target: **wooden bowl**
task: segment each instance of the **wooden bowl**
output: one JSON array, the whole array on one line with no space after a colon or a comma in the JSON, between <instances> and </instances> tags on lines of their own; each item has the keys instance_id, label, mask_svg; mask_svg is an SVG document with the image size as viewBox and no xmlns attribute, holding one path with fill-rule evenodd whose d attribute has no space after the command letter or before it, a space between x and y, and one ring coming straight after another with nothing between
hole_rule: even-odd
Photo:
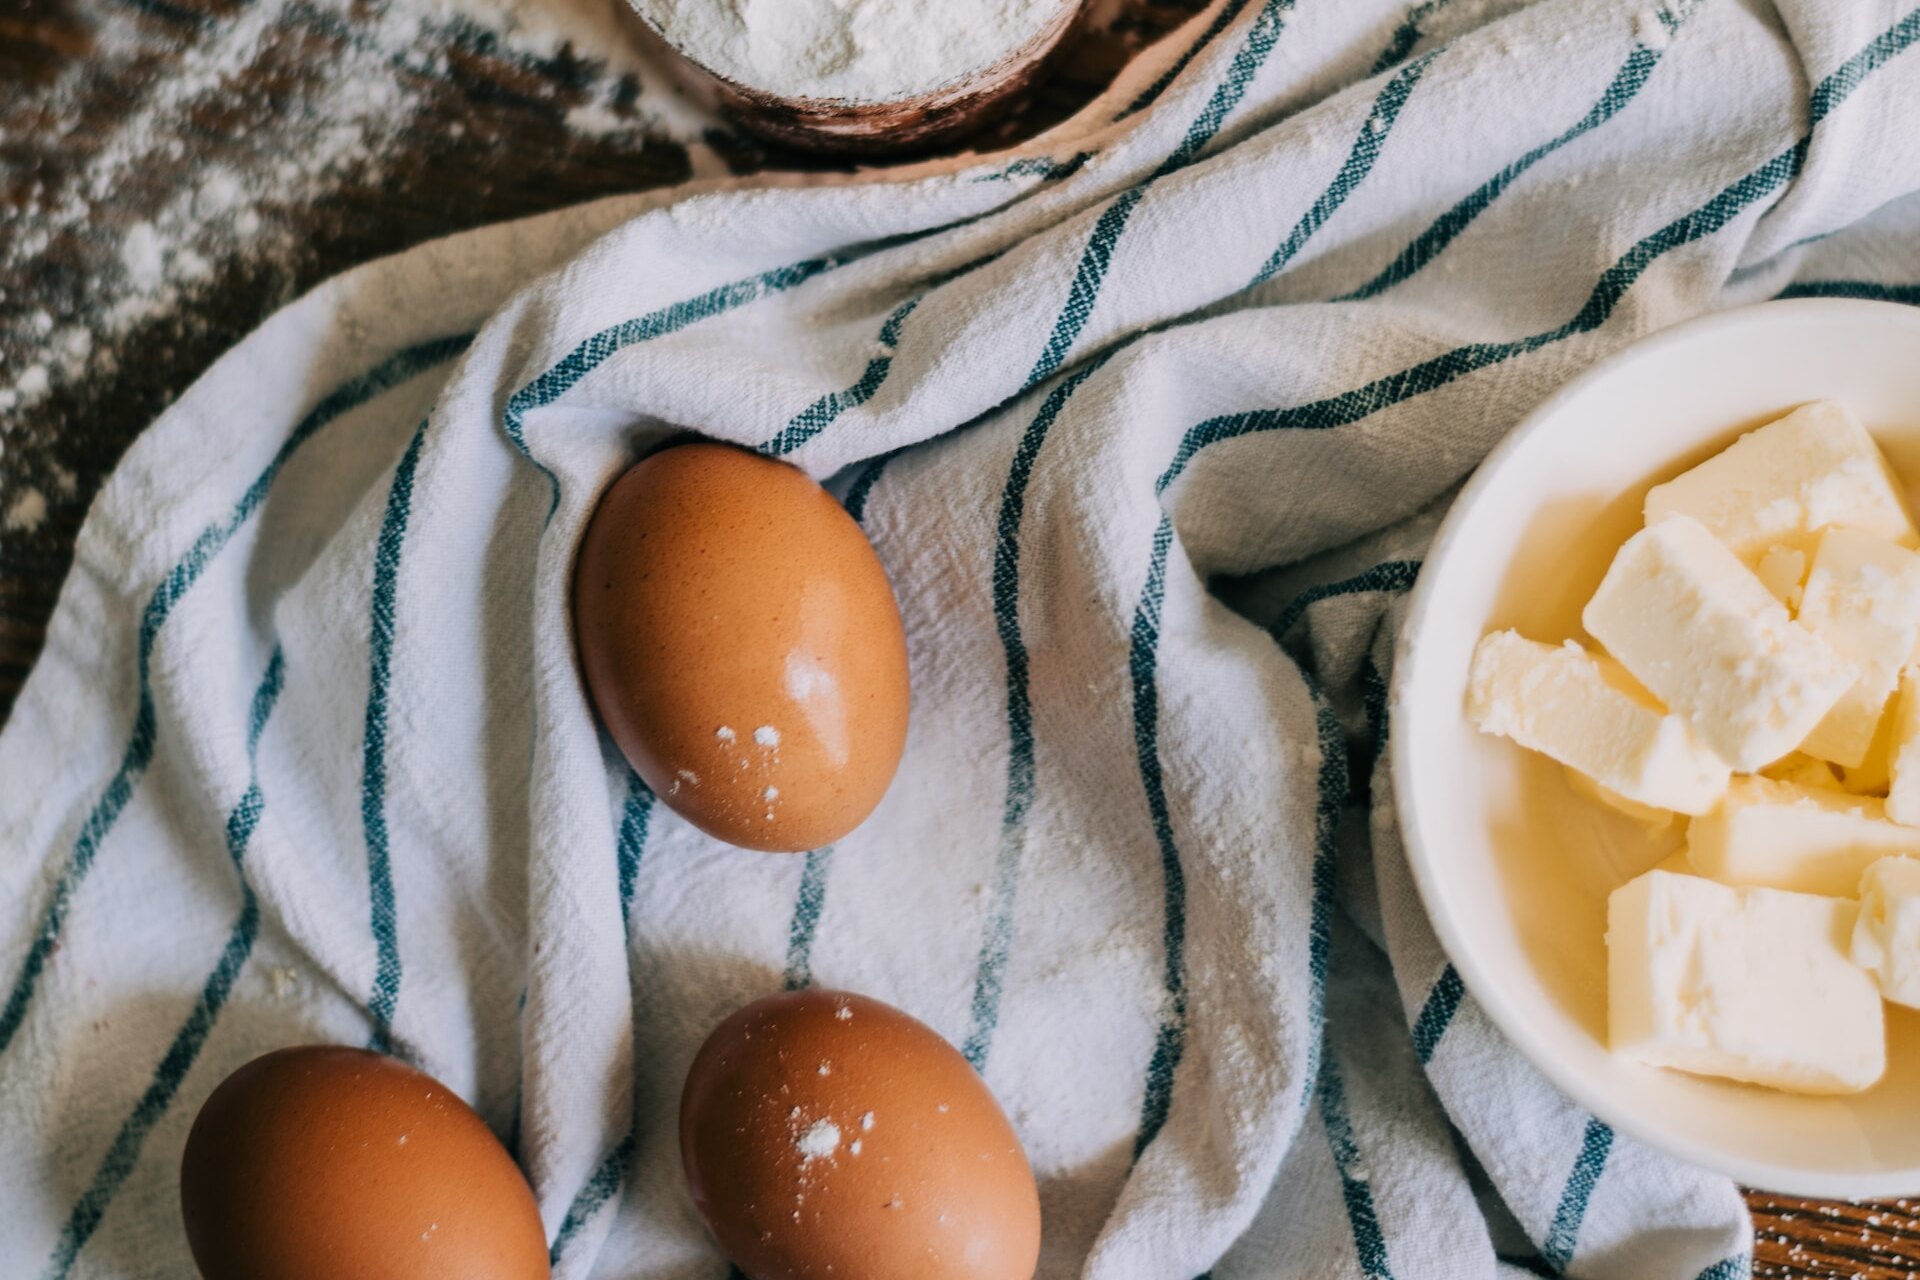
<instances>
[{"instance_id":1,"label":"wooden bowl","mask_svg":"<svg viewBox=\"0 0 1920 1280\"><path fill-rule=\"evenodd\" d=\"M894 158L928 152L1007 113L1025 98L1079 25L1088 0L1061 0L1051 19L1028 40L982 70L963 71L951 82L925 94L887 101L795 97L778 94L732 79L706 66L668 38L640 8L641 0L630 0L626 7L642 44L660 56L682 88L699 102L718 109L745 131L770 141L823 155L863 159Z\"/></svg>"}]
</instances>

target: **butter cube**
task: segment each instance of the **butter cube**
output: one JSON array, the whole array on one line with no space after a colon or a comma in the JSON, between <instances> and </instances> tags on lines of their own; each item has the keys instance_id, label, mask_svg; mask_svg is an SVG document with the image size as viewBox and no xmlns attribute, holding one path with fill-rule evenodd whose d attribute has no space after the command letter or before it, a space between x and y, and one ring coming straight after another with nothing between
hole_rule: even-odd
<instances>
[{"instance_id":1,"label":"butter cube","mask_svg":"<svg viewBox=\"0 0 1920 1280\"><path fill-rule=\"evenodd\" d=\"M1758 888L1742 889L1655 869L1613 891L1608 906L1609 1038L1614 1050L1650 1064L1811 1094L1857 1093L1880 1080L1886 1066L1885 1023L1879 992L1872 978L1852 962L1849 952L1858 909L1844 900Z\"/></svg>"},{"instance_id":2,"label":"butter cube","mask_svg":"<svg viewBox=\"0 0 1920 1280\"><path fill-rule=\"evenodd\" d=\"M1859 669L1855 683L1800 746L1804 753L1857 769L1865 759L1884 710L1897 685L1899 675L1920 641L1920 555L1869 534L1837 526L1823 533L1806 583L1798 620Z\"/></svg>"},{"instance_id":3,"label":"butter cube","mask_svg":"<svg viewBox=\"0 0 1920 1280\"><path fill-rule=\"evenodd\" d=\"M1467 714L1482 731L1501 735L1583 773L1607 789L1641 805L1697 814L1712 808L1728 784L1729 767L1702 745L1683 721L1667 713L1634 687L1617 665L1591 655L1572 641L1558 647L1530 640L1511 630L1485 635L1475 649L1467 695Z\"/></svg>"},{"instance_id":4,"label":"butter cube","mask_svg":"<svg viewBox=\"0 0 1920 1280\"><path fill-rule=\"evenodd\" d=\"M1690 857L1701 874L1728 884L1757 886L1837 897L1852 897L1867 866L1886 856L1920 852L1920 828L1905 827L1887 820L1884 802L1877 798L1799 786L1761 777L1735 777L1719 807L1689 824Z\"/></svg>"},{"instance_id":5,"label":"butter cube","mask_svg":"<svg viewBox=\"0 0 1920 1280\"><path fill-rule=\"evenodd\" d=\"M1910 1007L1920 1007L1920 861L1904 858L1886 858L1869 866L1859 887L1860 910L1851 941L1852 962L1876 977L1882 996L1889 1001Z\"/></svg>"},{"instance_id":6,"label":"butter cube","mask_svg":"<svg viewBox=\"0 0 1920 1280\"><path fill-rule=\"evenodd\" d=\"M1798 610L1801 604L1808 567L1806 552L1798 549L1773 545L1762 554L1755 566L1756 574L1771 593L1791 610Z\"/></svg>"},{"instance_id":7,"label":"butter cube","mask_svg":"<svg viewBox=\"0 0 1920 1280\"><path fill-rule=\"evenodd\" d=\"M1890 781L1891 743L1894 704L1897 699L1890 699L1887 711L1883 715L1863 761L1859 766L1841 769L1841 789L1860 795L1874 795L1885 797L1888 793Z\"/></svg>"},{"instance_id":8,"label":"butter cube","mask_svg":"<svg viewBox=\"0 0 1920 1280\"><path fill-rule=\"evenodd\" d=\"M1887 724L1888 792L1885 810L1894 821L1920 826L1920 670L1910 668L1902 672L1898 693Z\"/></svg>"},{"instance_id":9,"label":"butter cube","mask_svg":"<svg viewBox=\"0 0 1920 1280\"><path fill-rule=\"evenodd\" d=\"M1833 525L1851 527L1910 548L1920 543L1899 484L1871 436L1851 412L1837 403L1822 401L1808 404L1742 437L1724 451L1648 493L1644 509L1649 526L1675 514L1691 515L1748 562L1757 561L1773 543L1793 544L1805 535Z\"/></svg>"},{"instance_id":10,"label":"butter cube","mask_svg":"<svg viewBox=\"0 0 1920 1280\"><path fill-rule=\"evenodd\" d=\"M1679 514L1634 534L1621 548L1582 616L1586 629L1650 691L1687 720L1701 740L1738 771L1754 771L1795 750L1855 681L1856 669L1810 631L1796 623L1749 569L1695 519Z\"/></svg>"}]
</instances>

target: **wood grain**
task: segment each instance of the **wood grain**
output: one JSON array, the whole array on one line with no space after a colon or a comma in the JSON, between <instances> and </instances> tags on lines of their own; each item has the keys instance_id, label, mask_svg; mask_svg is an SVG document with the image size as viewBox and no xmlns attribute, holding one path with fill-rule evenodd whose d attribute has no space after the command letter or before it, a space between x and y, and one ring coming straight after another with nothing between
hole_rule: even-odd
<instances>
[{"instance_id":1,"label":"wood grain","mask_svg":"<svg viewBox=\"0 0 1920 1280\"><path fill-rule=\"evenodd\" d=\"M0 725L38 653L86 506L133 437L217 357L288 299L349 266L458 230L686 179L690 162L682 147L646 134L584 135L567 127L565 113L584 102L591 63L572 50L547 60L518 55L480 30L443 31L434 72L396 67L414 116L376 168L317 199L265 205L262 233L302 246L295 256L263 261L238 243L182 305L117 335L107 366L0 420L0 512L27 487L46 495L47 516L35 529L0 529ZM33 235L151 82L165 77L246 7L246 0L10 0L0 16L0 242ZM166 124L134 180L97 202L86 232L57 234L11 278L0 279L0 386L40 359L47 336L41 317L82 320L98 281L114 270L126 230L189 192L213 164L256 175L283 158L260 139L290 136L310 100L300 92L354 39L350 24L328 20L327 10L294 8L287 32L210 101ZM1751 1193L1758 1277L1920 1279L1920 1221L1910 1204L1826 1204ZM1116 22L1085 40L1030 104L976 145L1004 145L1061 120L1105 86L1134 50L1202 7L1201 0L1129 0ZM111 6L117 19L135 11L147 46L93 70L94 32ZM735 172L798 162L724 133L708 139ZM63 85L58 112L50 90Z\"/></svg>"}]
</instances>

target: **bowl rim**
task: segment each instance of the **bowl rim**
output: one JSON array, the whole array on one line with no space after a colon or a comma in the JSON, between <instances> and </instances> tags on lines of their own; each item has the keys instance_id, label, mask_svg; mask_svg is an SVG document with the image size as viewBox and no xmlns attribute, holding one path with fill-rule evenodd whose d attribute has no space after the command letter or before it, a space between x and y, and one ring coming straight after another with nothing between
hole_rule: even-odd
<instances>
[{"instance_id":1,"label":"bowl rim","mask_svg":"<svg viewBox=\"0 0 1920 1280\"><path fill-rule=\"evenodd\" d=\"M1412 732L1391 733L1388 748L1395 814L1402 845L1421 903L1446 956L1481 1009L1537 1070L1572 1100L1618 1132L1693 1165L1734 1178L1742 1185L1788 1195L1825 1199L1884 1198L1920 1192L1920 1163L1868 1172L1833 1172L1733 1155L1709 1143L1659 1128L1580 1080L1533 1024L1508 1003L1500 980L1480 958L1461 923L1435 908L1445 899L1439 885L1442 856L1423 829L1414 801ZM1431 541L1395 645L1389 697L1389 724L1411 726L1428 718L1411 692L1424 665L1418 641L1437 609L1450 558L1475 510L1498 490L1504 470L1537 437L1551 431L1568 404L1588 394L1595 383L1618 375L1621 368L1728 331L1757 326L1805 327L1840 316L1851 323L1876 316L1886 323L1920 329L1920 309L1890 301L1829 297L1767 300L1704 314L1642 337L1594 363L1539 404L1488 453L1455 499Z\"/></svg>"},{"instance_id":2,"label":"bowl rim","mask_svg":"<svg viewBox=\"0 0 1920 1280\"><path fill-rule=\"evenodd\" d=\"M696 57L687 46L667 35L651 10L657 0L614 0L632 12L669 53L712 82L760 108L791 112L807 118L833 118L850 123L866 118L945 108L991 91L1013 77L1044 62L1090 8L1093 0L1054 0L1052 14L1022 41L990 62L961 70L936 85L904 95L872 98L786 94L735 77Z\"/></svg>"}]
</instances>

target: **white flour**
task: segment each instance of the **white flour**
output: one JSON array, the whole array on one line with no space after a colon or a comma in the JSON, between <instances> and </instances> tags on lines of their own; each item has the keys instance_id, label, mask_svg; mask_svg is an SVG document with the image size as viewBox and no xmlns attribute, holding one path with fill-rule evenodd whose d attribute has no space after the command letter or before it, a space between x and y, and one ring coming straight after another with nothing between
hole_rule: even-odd
<instances>
[{"instance_id":1,"label":"white flour","mask_svg":"<svg viewBox=\"0 0 1920 1280\"><path fill-rule=\"evenodd\" d=\"M795 1144L804 1161L829 1157L838 1149L841 1137L838 1127L828 1120L818 1120L800 1135Z\"/></svg>"},{"instance_id":2,"label":"white flour","mask_svg":"<svg viewBox=\"0 0 1920 1280\"><path fill-rule=\"evenodd\" d=\"M313 205L352 182L377 182L387 169L393 140L416 128L427 95L450 70L449 51L458 42L492 48L507 58L543 65L564 58L577 68L587 97L561 117L576 136L665 138L687 148L696 174L723 168L703 140L716 121L686 103L636 48L622 0L395 0L369 5L350 0L256 0L182 48L111 123L85 166L59 186L30 185L13 235L0 234L0 303L67 239L107 248L102 273L57 317L44 308L29 315L25 344L0 347L0 468L27 412L55 389L114 373L119 339L170 325L193 325L192 301L219 275L219 264L238 260L290 282L312 249L302 234L273 216L275 209ZM95 37L89 57L71 60L52 84L34 91L52 131L77 130L100 73L151 61L153 38L146 19L130 5L97 2L84 6ZM196 112L253 116L244 158L210 165L162 205L127 223L124 192L157 167L186 157ZM292 109L269 110L253 99L252 72L297 63L313 28L352 33L321 74L291 80Z\"/></svg>"},{"instance_id":3,"label":"white flour","mask_svg":"<svg viewBox=\"0 0 1920 1280\"><path fill-rule=\"evenodd\" d=\"M34 532L46 517L47 503L44 494L34 488L28 488L17 497L7 509L0 526L10 531Z\"/></svg>"},{"instance_id":4,"label":"white flour","mask_svg":"<svg viewBox=\"0 0 1920 1280\"><path fill-rule=\"evenodd\" d=\"M636 7L666 38L703 66L739 83L784 96L878 102L908 98L946 86L988 68L1034 37L1060 9L1064 0L633 0Z\"/></svg>"}]
</instances>

